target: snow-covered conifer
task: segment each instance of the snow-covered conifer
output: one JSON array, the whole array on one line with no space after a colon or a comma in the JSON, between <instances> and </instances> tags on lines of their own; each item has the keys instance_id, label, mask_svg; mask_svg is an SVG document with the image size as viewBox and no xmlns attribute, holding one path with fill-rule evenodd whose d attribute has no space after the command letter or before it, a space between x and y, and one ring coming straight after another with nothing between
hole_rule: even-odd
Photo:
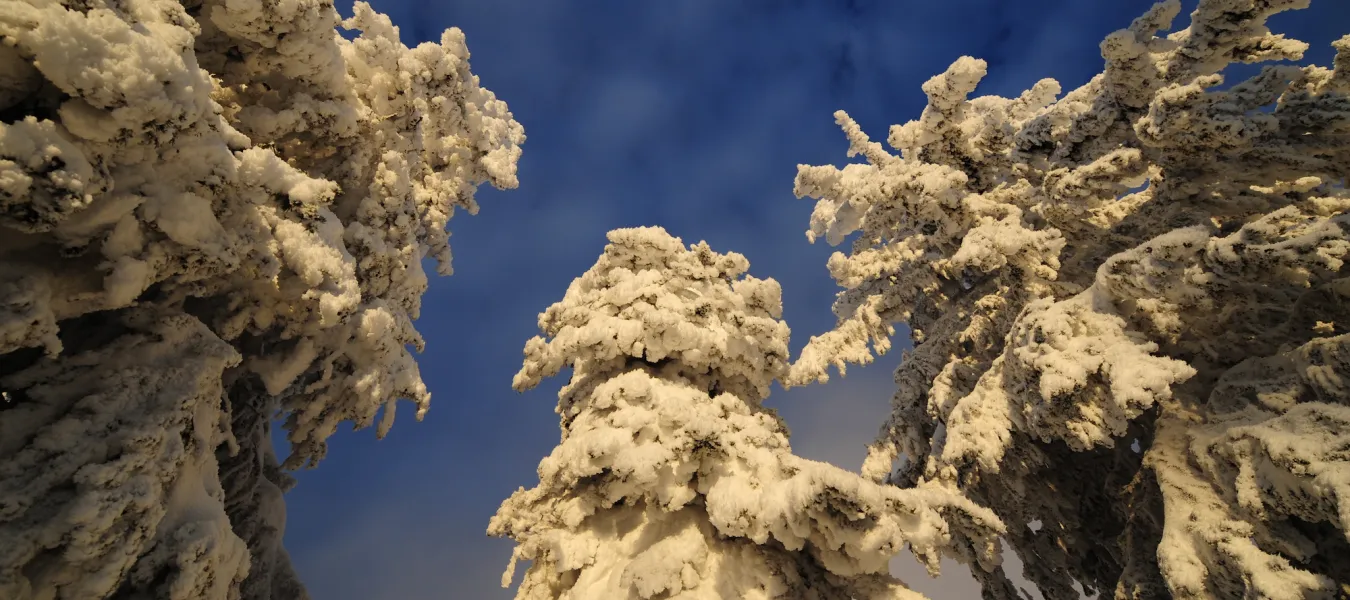
<instances>
[{"instance_id":1,"label":"snow-covered conifer","mask_svg":"<svg viewBox=\"0 0 1350 600\"><path fill-rule=\"evenodd\" d=\"M979 548L982 560L995 560L993 541L1003 528L994 515L955 494L933 487L905 490L876 483L839 468L792 455L785 426L773 411L761 405L772 383L786 372L789 329L781 320L780 288L775 281L743 276L749 264L742 255L714 253L705 242L688 247L658 227L613 230L603 254L538 321L543 335L527 342L525 364L514 380L516 390L525 390L569 367L573 376L558 396L563 440L538 467L539 486L512 494L490 523L489 533L518 542L502 584L509 586L517 559L533 561L516 596L521 599L728 598L920 598L887 573L889 559L908 546L931 568L954 548Z\"/></svg>"},{"instance_id":2,"label":"snow-covered conifer","mask_svg":"<svg viewBox=\"0 0 1350 600\"><path fill-rule=\"evenodd\" d=\"M398 398L412 399L422 415L430 398L407 347L423 344L412 324L428 281L420 261L432 255L449 274L446 223L457 207L476 212L473 192L480 183L513 188L523 132L510 111L470 73L463 33L451 28L437 42L406 48L388 18L358 1L353 18L342 21L329 0L80 0L0 0L0 388L0 596L7 599L137 597L208 599L304 597L280 545L284 516L281 494L289 482L272 452L267 424L281 410L292 446L288 466L312 465L324 456L326 440L344 420L368 427L383 408L380 436L388 431ZM361 32L353 41L341 36L337 27Z\"/></svg>"},{"instance_id":3,"label":"snow-covered conifer","mask_svg":"<svg viewBox=\"0 0 1350 600\"><path fill-rule=\"evenodd\" d=\"M799 167L797 195L819 198L808 235L838 244L857 231L850 252L832 255L828 267L843 290L836 304L837 328L811 341L786 380L794 386L826 379L828 366L867 362L889 348L896 323L908 324L914 346L897 370L893 414L870 451L864 474L905 487L941 484L993 509L1008 526L1007 540L1027 565L1026 575L1047 598L1078 598L1073 586L1119 598L1315 598L1350 592L1350 353L1350 278L1344 263L1350 250L1350 36L1337 40L1334 67L1274 65L1225 89L1220 71L1229 64L1301 59L1306 44L1269 32L1265 20L1280 11L1307 6L1307 0L1201 0L1188 27L1166 35L1181 3L1167 0L1101 42L1105 71L1063 97L1055 80L1042 80L1018 98L968 97L985 74L985 62L964 56L922 86L930 101L918 120L892 127L888 140L898 157L868 139L844 112L835 115L863 164ZM1017 597L1002 571L977 572L988 598Z\"/></svg>"}]
</instances>

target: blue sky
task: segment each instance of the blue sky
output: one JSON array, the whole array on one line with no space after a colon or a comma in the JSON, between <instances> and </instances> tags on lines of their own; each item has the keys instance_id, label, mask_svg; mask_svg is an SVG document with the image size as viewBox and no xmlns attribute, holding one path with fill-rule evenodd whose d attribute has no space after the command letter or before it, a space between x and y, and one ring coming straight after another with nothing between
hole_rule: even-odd
<instances>
[{"instance_id":1,"label":"blue sky","mask_svg":"<svg viewBox=\"0 0 1350 600\"><path fill-rule=\"evenodd\" d=\"M833 248L804 240L812 203L791 194L797 164L845 164L847 143L830 116L837 108L847 110L874 139L884 139L888 125L917 118L926 101L919 85L963 54L984 58L991 71L976 94L1016 95L1042 77L1054 77L1068 91L1100 71L1099 40L1146 10L1152 2L1136 0L666 0L661 2L606 0L375 0L372 6L390 15L408 45L439 38L441 30L457 25L467 36L473 70L510 107L527 132L517 191L480 191L481 214L452 219L456 275L432 280L418 325L428 343L419 360L434 403L423 423L402 417L387 438L376 442L373 429L337 435L320 469L298 473L300 484L290 494L286 545L315 600L493 599L513 596L496 585L513 543L485 536L488 519L515 488L536 483L535 465L558 441L554 380L524 395L509 389L525 341L535 333L536 316L595 261L611 228L661 224L688 243L706 239L716 250L746 254L753 275L781 281L794 352L833 323L830 306L835 290L824 265ZM888 406L898 352L831 384L777 392L769 400L790 424L797 453L856 469ZM1313 44L1309 59L1330 66L1330 41L1350 30L1350 4L1337 0L1315 0L1311 9L1277 16L1272 28ZM905 556L903 574L913 586L939 599L977 596L969 576L958 571L931 581ZM1196 0L1188 0L1177 25L1185 25Z\"/></svg>"}]
</instances>

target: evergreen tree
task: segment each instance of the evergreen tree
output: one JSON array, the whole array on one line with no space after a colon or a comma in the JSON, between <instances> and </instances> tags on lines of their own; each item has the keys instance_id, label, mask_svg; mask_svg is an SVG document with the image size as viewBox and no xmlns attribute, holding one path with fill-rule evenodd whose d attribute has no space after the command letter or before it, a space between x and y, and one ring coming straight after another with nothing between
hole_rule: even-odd
<instances>
[{"instance_id":1,"label":"evergreen tree","mask_svg":"<svg viewBox=\"0 0 1350 600\"><path fill-rule=\"evenodd\" d=\"M921 598L887 573L889 560L907 545L932 569L953 548L979 548L981 559L992 560L1001 524L989 512L954 494L930 488L904 490L871 482L843 469L792 455L785 425L763 402L773 382L786 373L789 329L781 320L780 288L775 281L743 276L749 264L741 254L715 254L705 242L688 248L658 227L612 230L602 257L538 320L543 335L527 342L525 363L513 382L517 391L532 388L544 378L571 367L571 380L559 393L562 441L539 465L539 486L512 494L491 522L489 533L519 542L502 584L509 587L516 560L533 560L516 597L523 599L664 598L828 599Z\"/></svg>"},{"instance_id":2,"label":"evergreen tree","mask_svg":"<svg viewBox=\"0 0 1350 600\"><path fill-rule=\"evenodd\" d=\"M863 164L798 168L797 195L819 198L808 234L836 244L858 231L849 252L831 256L829 270L841 286L835 330L811 340L787 379L792 385L826 380L829 365L864 364L889 349L897 322L908 326L913 346L897 369L893 414L871 447L864 474L905 488L937 484L993 509L1008 526L1007 540L1026 565L1026 575L1047 598L1079 598L1077 590L1121 598L1323 598L1350 593L1350 282L1345 264L1350 245L1350 35L1337 41L1334 67L1275 65L1224 89L1221 71L1230 64L1300 59L1307 45L1269 32L1267 18L1308 1L1201 0L1187 28L1166 35L1181 3L1167 0L1101 42L1105 71L1061 98L1057 82L1045 79L1017 98L968 97L986 73L986 63L966 56L922 86L930 101L919 119L890 129L891 155L842 112L835 115ZM976 570L987 598L1019 597L1002 572Z\"/></svg>"},{"instance_id":3,"label":"evergreen tree","mask_svg":"<svg viewBox=\"0 0 1350 600\"><path fill-rule=\"evenodd\" d=\"M389 20L361 2L344 22L328 0L273 2L222 0L0 0L0 315L0 597L6 600L128 598L208 599L306 597L280 545L285 518L281 492L290 484L272 450L267 423L281 412L292 448L287 467L312 466L325 455L325 441L344 420L367 427L384 408L378 435L388 432L398 398L413 399L420 418L430 399L408 347L423 345L413 325L428 281L420 261L431 255L450 273L446 223L456 208L477 211L472 192L482 183L513 188L523 132L507 108L470 73L463 34L452 28L436 43L406 48ZM337 27L361 32L349 41Z\"/></svg>"}]
</instances>

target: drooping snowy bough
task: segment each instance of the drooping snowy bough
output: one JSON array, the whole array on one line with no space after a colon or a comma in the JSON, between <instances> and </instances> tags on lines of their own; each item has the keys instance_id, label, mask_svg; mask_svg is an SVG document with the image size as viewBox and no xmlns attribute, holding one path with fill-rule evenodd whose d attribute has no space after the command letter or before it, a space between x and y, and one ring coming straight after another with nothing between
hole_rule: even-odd
<instances>
[{"instance_id":1,"label":"drooping snowy bough","mask_svg":"<svg viewBox=\"0 0 1350 600\"><path fill-rule=\"evenodd\" d=\"M517 560L533 560L516 597L521 599L730 598L763 599L921 598L887 573L889 559L908 546L932 569L955 548L980 548L979 558L991 562L1002 525L989 511L938 487L903 490L866 480L854 473L792 455L785 426L773 411L761 405L772 383L786 372L789 329L781 320L780 288L775 281L743 276L749 264L741 254L716 254L703 242L688 248L658 227L612 230L603 255L538 321L544 336L528 341L525 364L514 380L516 390L529 389L568 366L573 376L558 396L563 440L539 465L539 486L512 494L492 520L488 533L519 542L502 583L509 586Z\"/></svg>"},{"instance_id":2,"label":"drooping snowy bough","mask_svg":"<svg viewBox=\"0 0 1350 600\"><path fill-rule=\"evenodd\" d=\"M288 467L313 465L325 454L325 441L344 420L368 427L383 407L379 435L387 433L398 398L412 399L420 417L430 398L407 347L423 344L412 324L428 281L420 262L431 255L450 273L447 222L457 207L476 212L473 191L482 183L512 188L524 132L504 105L471 74L463 34L451 28L438 43L406 48L388 18L357 2L354 17L343 22L329 1L0 0L0 416L0 598L297 598L305 596L280 545L285 516L280 496L288 481L268 442L268 422L281 411L292 446ZM338 27L361 32L349 42Z\"/></svg>"},{"instance_id":3,"label":"drooping snowy bough","mask_svg":"<svg viewBox=\"0 0 1350 600\"><path fill-rule=\"evenodd\" d=\"M892 128L888 141L899 157L868 140L847 114L835 113L862 165L799 168L797 195L819 198L808 236L837 244L859 231L849 254L835 253L828 266L841 287L835 330L811 340L787 379L794 386L825 379L829 365L862 364L889 348L895 322L908 324L914 346L897 370L893 415L870 450L864 474L905 487L941 484L993 509L1008 526L1007 540L1025 562L1027 576L1047 598L1079 598L1073 586L1119 598L1323 598L1350 592L1350 281L1345 263L1350 247L1350 35L1337 40L1334 67L1277 65L1223 90L1219 71L1231 63L1300 59L1307 44L1272 34L1264 25L1270 14L1307 6L1307 0L1201 0L1188 28L1165 35L1181 5L1165 1L1101 43L1105 72L1060 98L1058 83L1044 79L1018 98L968 97L985 73L985 62L964 57L922 86L930 101L919 120ZM1018 597L1002 571L976 571L988 598Z\"/></svg>"}]
</instances>

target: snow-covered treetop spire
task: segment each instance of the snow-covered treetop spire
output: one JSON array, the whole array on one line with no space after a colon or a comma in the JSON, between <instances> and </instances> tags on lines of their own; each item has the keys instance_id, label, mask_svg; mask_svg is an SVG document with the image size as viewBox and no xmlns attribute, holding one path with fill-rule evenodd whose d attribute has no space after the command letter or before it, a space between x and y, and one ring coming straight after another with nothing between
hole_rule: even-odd
<instances>
[{"instance_id":1,"label":"snow-covered treetop spire","mask_svg":"<svg viewBox=\"0 0 1350 600\"><path fill-rule=\"evenodd\" d=\"M577 377L621 366L633 359L654 364L675 360L695 376L728 391L738 391L747 401L765 398L771 384L786 368L790 330L781 319L781 289L777 281L744 276L749 262L738 253L717 254L704 241L686 249L680 239L655 226L609 231L610 242L595 265L570 285L563 299L540 314L539 327L547 337L533 337L525 347L526 361L512 384L518 390L529 389L566 366L574 367Z\"/></svg>"},{"instance_id":2,"label":"snow-covered treetop spire","mask_svg":"<svg viewBox=\"0 0 1350 600\"><path fill-rule=\"evenodd\" d=\"M512 494L491 521L489 534L514 538L518 543L503 583L508 586L517 560L534 561L516 597L523 599L660 598L919 598L887 573L889 560L907 546L932 570L944 554L992 568L1001 523L990 512L955 494L933 488L903 490L869 481L852 472L792 455L785 426L773 411L760 405L771 383L784 374L789 330L781 320L779 284L743 275L749 263L737 253L716 254L704 242L688 247L658 227L610 231L608 246L595 265L571 284L563 300L542 313L539 326L547 336L530 339L515 388L525 390L567 365L574 369L572 381L558 394L563 440L538 466L539 486Z\"/></svg>"}]
</instances>

